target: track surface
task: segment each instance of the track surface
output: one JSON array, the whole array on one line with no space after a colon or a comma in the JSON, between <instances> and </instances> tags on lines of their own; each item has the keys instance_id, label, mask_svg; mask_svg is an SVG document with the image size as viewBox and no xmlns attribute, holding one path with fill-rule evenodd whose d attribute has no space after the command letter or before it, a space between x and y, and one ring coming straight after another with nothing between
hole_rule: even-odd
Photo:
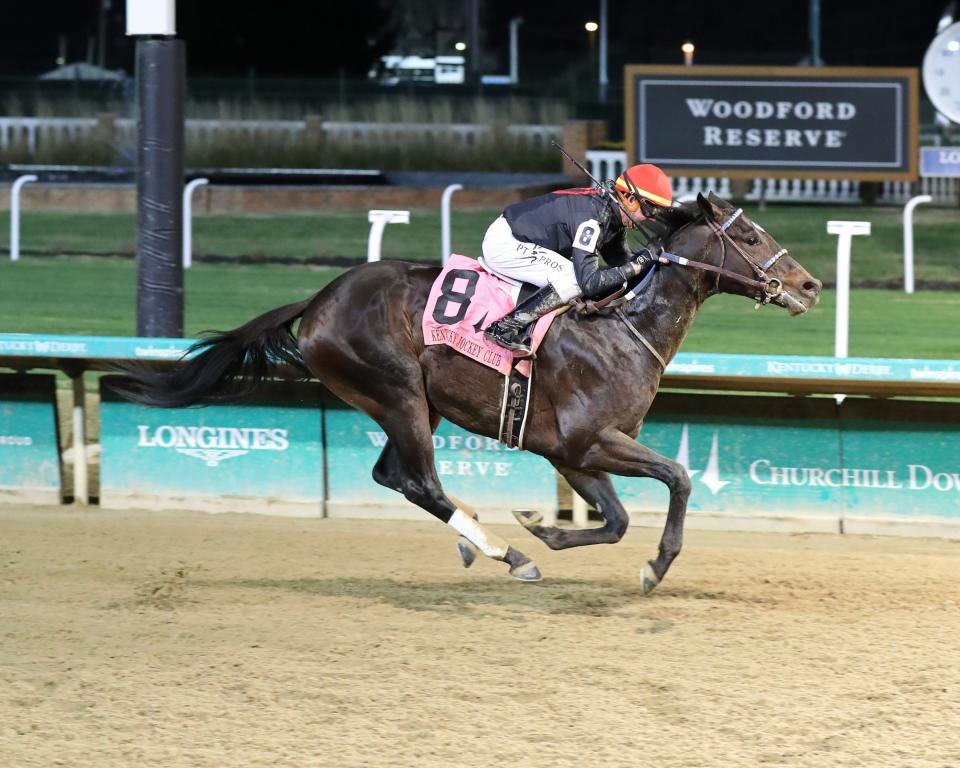
<instances>
[{"instance_id":1,"label":"track surface","mask_svg":"<svg viewBox=\"0 0 960 768\"><path fill-rule=\"evenodd\" d=\"M515 583L501 564L483 560L465 572L455 559L453 534L438 523L375 522L175 513L123 513L0 507L0 754L3 766L161 766L165 768L243 766L443 766L792 766L960 766L960 541L689 532L686 549L664 584L650 597L641 596L636 578L642 562L654 554L657 531L634 528L620 545L552 553L518 527L497 530L537 559L547 578L540 586Z\"/></svg>"}]
</instances>

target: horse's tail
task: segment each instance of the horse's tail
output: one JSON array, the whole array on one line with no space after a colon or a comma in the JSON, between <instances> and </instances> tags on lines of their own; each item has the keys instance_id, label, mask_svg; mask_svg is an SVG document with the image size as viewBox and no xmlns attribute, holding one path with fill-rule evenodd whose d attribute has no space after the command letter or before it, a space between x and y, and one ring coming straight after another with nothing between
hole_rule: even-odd
<instances>
[{"instance_id":1,"label":"horse's tail","mask_svg":"<svg viewBox=\"0 0 960 768\"><path fill-rule=\"evenodd\" d=\"M119 366L121 377L110 380L109 386L124 398L148 406L175 408L241 399L254 391L259 383L270 377L278 364L287 364L297 368L306 378L310 375L303 361L292 327L295 321L302 316L313 297L303 301L274 309L231 331L219 332L192 345L172 370L155 370L141 365Z\"/></svg>"}]
</instances>

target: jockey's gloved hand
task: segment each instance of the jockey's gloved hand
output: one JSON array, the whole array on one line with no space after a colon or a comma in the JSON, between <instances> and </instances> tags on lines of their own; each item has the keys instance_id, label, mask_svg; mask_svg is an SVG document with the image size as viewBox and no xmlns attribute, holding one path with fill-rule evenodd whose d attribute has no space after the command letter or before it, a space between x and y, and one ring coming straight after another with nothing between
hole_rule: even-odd
<instances>
[{"instance_id":1,"label":"jockey's gloved hand","mask_svg":"<svg viewBox=\"0 0 960 768\"><path fill-rule=\"evenodd\" d=\"M647 245L641 247L635 251L633 261L638 265L643 266L650 262L657 261L662 264L667 264L669 261L661 256L664 250L661 242L658 238L650 241Z\"/></svg>"},{"instance_id":2,"label":"jockey's gloved hand","mask_svg":"<svg viewBox=\"0 0 960 768\"><path fill-rule=\"evenodd\" d=\"M642 265L654 260L656 257L654 252L647 246L642 246L633 252L633 261L634 261Z\"/></svg>"},{"instance_id":3,"label":"jockey's gloved hand","mask_svg":"<svg viewBox=\"0 0 960 768\"><path fill-rule=\"evenodd\" d=\"M651 259L655 259L665 250L662 239L658 237L653 237L640 249L647 253Z\"/></svg>"}]
</instances>

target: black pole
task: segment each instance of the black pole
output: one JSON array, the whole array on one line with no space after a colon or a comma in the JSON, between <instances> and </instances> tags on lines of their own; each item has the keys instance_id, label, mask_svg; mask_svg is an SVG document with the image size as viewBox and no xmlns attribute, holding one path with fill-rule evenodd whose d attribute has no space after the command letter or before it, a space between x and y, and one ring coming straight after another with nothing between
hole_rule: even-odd
<instances>
[{"instance_id":1,"label":"black pole","mask_svg":"<svg viewBox=\"0 0 960 768\"><path fill-rule=\"evenodd\" d=\"M469 38L467 63L468 65L468 70L474 79L479 80L479 56L480 52L479 47L479 0L470 0L468 23Z\"/></svg>"},{"instance_id":2,"label":"black pole","mask_svg":"<svg viewBox=\"0 0 960 768\"><path fill-rule=\"evenodd\" d=\"M817 67L823 66L823 61L821 55L820 7L820 0L810 0L809 7L809 16L810 58L810 66Z\"/></svg>"},{"instance_id":3,"label":"black pole","mask_svg":"<svg viewBox=\"0 0 960 768\"><path fill-rule=\"evenodd\" d=\"M182 253L182 211L184 126L183 109L185 82L185 44L181 39L165 38L140 38L137 43L139 104L137 190L138 208L137 253L137 335L145 337L182 337L184 324Z\"/></svg>"}]
</instances>

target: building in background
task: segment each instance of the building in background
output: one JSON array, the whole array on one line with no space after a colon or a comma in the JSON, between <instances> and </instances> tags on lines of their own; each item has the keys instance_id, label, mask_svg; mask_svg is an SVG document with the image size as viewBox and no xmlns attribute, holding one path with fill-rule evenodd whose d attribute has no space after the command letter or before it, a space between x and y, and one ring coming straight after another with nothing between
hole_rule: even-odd
<instances>
[{"instance_id":1,"label":"building in background","mask_svg":"<svg viewBox=\"0 0 960 768\"><path fill-rule=\"evenodd\" d=\"M437 84L444 85L465 83L465 57L456 55L429 57L410 55L386 55L381 57L376 66L371 69L368 76L384 85L397 85L407 83Z\"/></svg>"}]
</instances>

